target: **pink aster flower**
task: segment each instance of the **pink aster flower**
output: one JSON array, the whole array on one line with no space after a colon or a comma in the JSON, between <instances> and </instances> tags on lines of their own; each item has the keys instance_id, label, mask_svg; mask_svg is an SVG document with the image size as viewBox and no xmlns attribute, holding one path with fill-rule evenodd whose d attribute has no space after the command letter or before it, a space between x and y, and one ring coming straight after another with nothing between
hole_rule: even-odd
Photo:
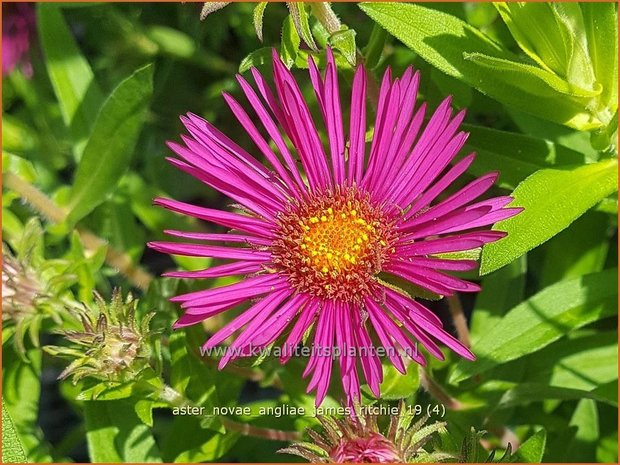
<instances>
[{"instance_id":1,"label":"pink aster flower","mask_svg":"<svg viewBox=\"0 0 620 465\"><path fill-rule=\"evenodd\" d=\"M244 277L237 283L173 297L185 312L174 326L189 326L248 302L251 306L210 337L203 347L209 349L237 334L219 365L220 369L233 359L254 354L278 341L278 347L295 348L309 330L314 344L304 375L310 377L308 392L315 390L317 406L326 395L332 373L333 357L338 359L344 389L350 405L360 399L361 375L377 398L383 374L377 347L381 346L397 370L406 373L402 352L423 366L427 361L417 349L418 342L432 355L443 360L438 341L469 360L475 356L443 328L437 315L383 278L392 275L439 295L479 291L479 286L444 272L472 270L478 264L471 260L439 258L437 254L469 250L500 239L505 233L480 229L520 212L518 208L506 208L511 196L476 200L493 185L499 173L490 173L471 182L450 195L439 197L474 162L474 154L455 160L468 135L458 130L465 113L452 114L450 97L445 99L424 126L426 105L415 105L420 76L409 67L401 77L393 80L389 69L382 79L371 144L367 144L366 72L358 66L353 82L349 118L343 118L336 65L330 49L324 78L311 58L308 67L328 142L325 147L316 123L293 76L274 51L273 61L275 93L257 69L251 69L256 89L242 75L236 77L257 119L251 118L241 104L225 92L224 99L267 162L263 163L206 121L193 114L181 118L190 135L181 137L185 145L170 142L169 147L179 156L169 162L237 202L238 212L227 212L168 199L155 199L155 203L171 210L231 229L234 233L220 234L168 231L169 235L207 243L155 242L149 246L164 253L221 259L225 262L204 270L171 272L165 275L182 278L212 278L237 275ZM292 350L283 350L280 362L285 363L292 355Z\"/></svg>"},{"instance_id":2,"label":"pink aster flower","mask_svg":"<svg viewBox=\"0 0 620 465\"><path fill-rule=\"evenodd\" d=\"M20 63L24 74L29 78L32 74L32 66L27 56L30 48L30 41L35 29L35 16L33 4L27 3L3 3L2 8L2 72L3 76L8 74Z\"/></svg>"}]
</instances>

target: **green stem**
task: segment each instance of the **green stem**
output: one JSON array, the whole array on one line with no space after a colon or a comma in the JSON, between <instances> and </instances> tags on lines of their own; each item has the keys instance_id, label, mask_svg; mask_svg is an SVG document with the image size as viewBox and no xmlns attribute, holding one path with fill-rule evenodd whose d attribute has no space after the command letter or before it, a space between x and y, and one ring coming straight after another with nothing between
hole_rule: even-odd
<instances>
[{"instance_id":1,"label":"green stem","mask_svg":"<svg viewBox=\"0 0 620 465\"><path fill-rule=\"evenodd\" d=\"M77 227L77 231L85 247L93 252L103 246L107 246L106 261L109 265L115 268L122 274L135 286L145 291L154 277L141 267L134 264L131 258L126 254L114 248L107 242L86 229ZM53 223L62 223L66 220L67 211L58 206L43 193L34 186L13 173L5 172L3 176L3 185L16 193L38 213Z\"/></svg>"}]
</instances>

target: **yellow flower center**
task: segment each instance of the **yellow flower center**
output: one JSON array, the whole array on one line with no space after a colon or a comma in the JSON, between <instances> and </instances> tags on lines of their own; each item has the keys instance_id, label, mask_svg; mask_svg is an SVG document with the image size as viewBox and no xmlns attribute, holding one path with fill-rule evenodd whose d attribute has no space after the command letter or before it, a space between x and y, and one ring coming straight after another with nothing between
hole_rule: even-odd
<instances>
[{"instance_id":1,"label":"yellow flower center","mask_svg":"<svg viewBox=\"0 0 620 465\"><path fill-rule=\"evenodd\" d=\"M370 292L375 275L379 273L394 236L393 219L372 203L367 195L352 187L317 194L303 201L292 204L290 209L279 217L279 231L272 247L272 257L277 270L287 275L291 284L300 292L307 292L317 296L347 300L358 300Z\"/></svg>"},{"instance_id":2,"label":"yellow flower center","mask_svg":"<svg viewBox=\"0 0 620 465\"><path fill-rule=\"evenodd\" d=\"M345 208L335 210L331 207L321 210L317 216L313 216L304 221L300 220L303 231L301 242L299 246L305 258L306 263L322 273L343 273L355 266L371 251L376 241L376 226L359 216L358 212L349 200Z\"/></svg>"}]
</instances>

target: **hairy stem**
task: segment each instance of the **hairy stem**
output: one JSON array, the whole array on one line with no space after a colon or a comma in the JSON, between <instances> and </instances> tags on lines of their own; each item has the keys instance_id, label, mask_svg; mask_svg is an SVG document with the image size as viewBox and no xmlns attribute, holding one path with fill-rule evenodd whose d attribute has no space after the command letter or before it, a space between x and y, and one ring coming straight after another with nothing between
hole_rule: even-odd
<instances>
[{"instance_id":1,"label":"hairy stem","mask_svg":"<svg viewBox=\"0 0 620 465\"><path fill-rule=\"evenodd\" d=\"M154 277L141 267L134 264L129 256L113 247L105 241L86 229L78 227L77 231L86 249L93 251L107 244L106 262L125 276L135 286L145 291ZM53 223L61 223L66 220L67 212L56 204L43 193L34 186L13 173L7 172L3 174L3 185L15 192L38 213Z\"/></svg>"},{"instance_id":2,"label":"hairy stem","mask_svg":"<svg viewBox=\"0 0 620 465\"><path fill-rule=\"evenodd\" d=\"M420 367L419 369L420 377L420 382L422 386L429 394L440 402L445 405L446 408L453 410L459 410L462 408L462 404L456 399L449 395L430 375L424 368Z\"/></svg>"},{"instance_id":3,"label":"hairy stem","mask_svg":"<svg viewBox=\"0 0 620 465\"><path fill-rule=\"evenodd\" d=\"M471 347L471 341L469 331L461 302L458 296L456 295L446 297L449 308L458 337L459 340L467 347Z\"/></svg>"},{"instance_id":4,"label":"hairy stem","mask_svg":"<svg viewBox=\"0 0 620 465\"><path fill-rule=\"evenodd\" d=\"M333 34L339 31L341 27L341 22L332 9L329 2L316 2L311 4L312 12L324 28L327 30L329 34Z\"/></svg>"}]
</instances>

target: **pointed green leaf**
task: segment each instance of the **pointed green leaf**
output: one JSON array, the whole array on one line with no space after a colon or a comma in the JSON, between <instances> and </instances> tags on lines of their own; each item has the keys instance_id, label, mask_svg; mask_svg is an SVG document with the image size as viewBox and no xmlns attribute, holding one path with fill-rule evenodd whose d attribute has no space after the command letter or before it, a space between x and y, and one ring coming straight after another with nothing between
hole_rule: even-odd
<instances>
[{"instance_id":1,"label":"pointed green leaf","mask_svg":"<svg viewBox=\"0 0 620 465\"><path fill-rule=\"evenodd\" d=\"M27 461L24 449L15 429L15 426L4 404L2 404L2 463L26 463Z\"/></svg>"},{"instance_id":2,"label":"pointed green leaf","mask_svg":"<svg viewBox=\"0 0 620 465\"><path fill-rule=\"evenodd\" d=\"M497 243L487 245L483 248L482 261L480 270L481 274L487 274L503 266L549 239L567 227L576 219L603 199L617 191L617 159L611 159L571 169L547 169L538 171L520 184L513 193L514 201L511 206L523 207L524 211L517 215L494 225L493 229L508 232L508 236Z\"/></svg>"},{"instance_id":3,"label":"pointed green leaf","mask_svg":"<svg viewBox=\"0 0 620 465\"><path fill-rule=\"evenodd\" d=\"M294 26L298 34L305 43L309 47L314 51L319 51L314 40L309 24L309 17L305 8L306 4L303 2L287 2L287 3Z\"/></svg>"},{"instance_id":4,"label":"pointed green leaf","mask_svg":"<svg viewBox=\"0 0 620 465\"><path fill-rule=\"evenodd\" d=\"M530 92L523 89L520 85L501 79L504 70L491 70L470 59L466 59L465 55L474 53L490 57L515 62L517 57L473 27L456 17L437 10L414 4L386 3L361 3L360 8L389 32L418 54L429 63L445 73L461 80L485 94L503 103L532 114L573 127L588 129L599 127L603 124L586 110L587 103L581 98L566 98L559 94L535 98Z\"/></svg>"},{"instance_id":5,"label":"pointed green leaf","mask_svg":"<svg viewBox=\"0 0 620 465\"><path fill-rule=\"evenodd\" d=\"M545 451L547 434L545 429L541 429L524 441L514 455L514 461L524 463L541 463Z\"/></svg>"},{"instance_id":6,"label":"pointed green leaf","mask_svg":"<svg viewBox=\"0 0 620 465\"><path fill-rule=\"evenodd\" d=\"M280 56L285 65L290 68L295 62L299 49L301 43L299 34L294 25L291 14L285 19L282 30Z\"/></svg>"},{"instance_id":7,"label":"pointed green leaf","mask_svg":"<svg viewBox=\"0 0 620 465\"><path fill-rule=\"evenodd\" d=\"M81 155L102 103L103 97L90 66L81 53L57 5L40 3L37 6L37 21L39 37L46 58L45 62L51 82L58 100L61 113L66 126L70 129L76 143L76 155Z\"/></svg>"},{"instance_id":8,"label":"pointed green leaf","mask_svg":"<svg viewBox=\"0 0 620 465\"><path fill-rule=\"evenodd\" d=\"M151 97L153 89L152 79L153 69L151 64L139 69L117 86L104 103L84 151L83 156L77 169L71 193L70 210L67 221L69 225L74 224L97 207L116 186L121 177L128 167L138 138Z\"/></svg>"},{"instance_id":9,"label":"pointed green leaf","mask_svg":"<svg viewBox=\"0 0 620 465\"><path fill-rule=\"evenodd\" d=\"M261 42L263 41L263 18L264 12L269 2L260 2L255 6L253 14L253 21L257 37L258 37Z\"/></svg>"},{"instance_id":10,"label":"pointed green leaf","mask_svg":"<svg viewBox=\"0 0 620 465\"><path fill-rule=\"evenodd\" d=\"M495 325L494 330L486 333L471 347L477 359L472 362L461 360L456 366L450 377L450 383L456 383L486 371L496 366L542 349L569 332L599 319L613 315L616 311L617 289L617 269L612 269L561 282L548 287L512 309Z\"/></svg>"},{"instance_id":11,"label":"pointed green leaf","mask_svg":"<svg viewBox=\"0 0 620 465\"><path fill-rule=\"evenodd\" d=\"M83 403L86 425L86 434L90 459L94 462L134 463L155 462L162 462L160 454L150 428L142 422L136 413L134 406L135 400L124 400L88 401Z\"/></svg>"}]
</instances>

